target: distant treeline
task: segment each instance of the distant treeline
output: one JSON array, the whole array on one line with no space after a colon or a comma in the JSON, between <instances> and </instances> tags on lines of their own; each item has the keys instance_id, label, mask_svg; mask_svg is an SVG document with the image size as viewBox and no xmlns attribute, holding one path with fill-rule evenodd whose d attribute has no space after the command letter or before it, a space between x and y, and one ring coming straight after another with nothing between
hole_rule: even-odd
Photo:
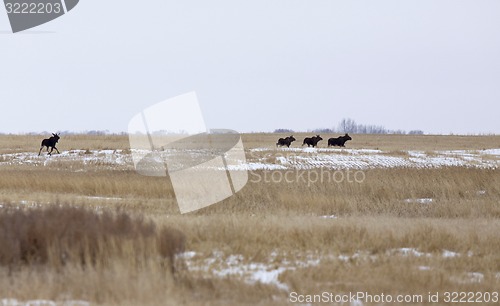
<instances>
[{"instance_id":1,"label":"distant treeline","mask_svg":"<svg viewBox=\"0 0 500 306\"><path fill-rule=\"evenodd\" d=\"M60 130L56 131L56 132L62 135L68 136L69 135L90 135L95 136L116 135L128 135L128 133L124 132L118 132L118 133L107 131L109 130L96 130L82 131L78 132L65 130L63 131L58 131ZM9 133L1 133L0 131L0 135L21 135L42 136L50 135L55 132L44 131L42 132L37 132L15 133L17 134Z\"/></svg>"},{"instance_id":2,"label":"distant treeline","mask_svg":"<svg viewBox=\"0 0 500 306\"><path fill-rule=\"evenodd\" d=\"M320 134L321 133L326 134L341 133L364 134L401 134L418 135L422 135L425 133L421 130L412 130L408 132L403 130L391 130L379 125L370 125L360 124L356 123L353 119L347 118L341 121L336 128L329 128L315 129L310 132ZM289 129L276 129L273 133L293 133L297 131Z\"/></svg>"}]
</instances>

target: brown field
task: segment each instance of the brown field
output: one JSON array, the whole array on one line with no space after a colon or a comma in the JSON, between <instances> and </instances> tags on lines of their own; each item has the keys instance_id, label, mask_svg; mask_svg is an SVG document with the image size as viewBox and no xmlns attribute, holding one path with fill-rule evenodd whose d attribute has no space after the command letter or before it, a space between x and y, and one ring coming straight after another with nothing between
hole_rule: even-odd
<instances>
[{"instance_id":1,"label":"brown field","mask_svg":"<svg viewBox=\"0 0 500 306\"><path fill-rule=\"evenodd\" d=\"M445 292L500 292L500 169L456 166L427 169L404 167L365 169L363 182L271 182L250 180L246 186L234 196L204 209L183 216L179 212L172 187L167 178L139 176L130 163L84 162L78 159L66 160L43 156L40 160L55 160L49 164L33 164L28 161L39 158L31 155L21 163L10 163L9 154L28 152L38 154L40 136L0 136L0 299L34 300L38 299L55 301L60 305L69 300L87 301L94 305L290 305L290 293L307 294L365 292L375 295L422 295L424 300L406 305L437 305L426 300L429 292L440 293L440 305L449 305L444 300ZM384 155L407 158L407 150L418 150L430 155L441 150L479 150L500 148L500 136L455 136L351 135L354 139L346 144L349 148L382 150ZM122 150L121 154L130 155L127 136L61 136L59 151L82 150L81 156L99 154L97 150ZM262 134L246 134L242 136L248 157L273 162L275 156L253 155L250 150L256 148L274 149L277 138L290 135ZM169 264L172 252L180 243L177 229L185 236L185 253L176 259L173 274ZM67 262L61 263L62 248L74 256ZM305 134L296 134L295 147L299 147ZM322 135L321 147L325 147L328 138L339 135ZM258 277L256 272L268 273L269 283ZM263 170L253 170L251 177L263 177ZM77 220L91 218L91 227ZM379 305L383 303L366 303L362 305ZM498 157L484 156L495 161Z\"/></svg>"}]
</instances>

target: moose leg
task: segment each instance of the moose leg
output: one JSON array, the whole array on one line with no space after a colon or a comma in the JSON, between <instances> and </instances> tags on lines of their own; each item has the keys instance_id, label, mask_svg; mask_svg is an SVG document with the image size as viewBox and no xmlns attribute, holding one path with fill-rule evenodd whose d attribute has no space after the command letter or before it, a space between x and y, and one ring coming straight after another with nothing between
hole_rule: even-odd
<instances>
[{"instance_id":1,"label":"moose leg","mask_svg":"<svg viewBox=\"0 0 500 306\"><path fill-rule=\"evenodd\" d=\"M42 146L39 151L38 157L39 155L40 157L41 152L43 148L43 146Z\"/></svg>"},{"instance_id":2,"label":"moose leg","mask_svg":"<svg viewBox=\"0 0 500 306\"><path fill-rule=\"evenodd\" d=\"M52 148L56 150L59 155L60 153L56 147L55 146Z\"/></svg>"}]
</instances>

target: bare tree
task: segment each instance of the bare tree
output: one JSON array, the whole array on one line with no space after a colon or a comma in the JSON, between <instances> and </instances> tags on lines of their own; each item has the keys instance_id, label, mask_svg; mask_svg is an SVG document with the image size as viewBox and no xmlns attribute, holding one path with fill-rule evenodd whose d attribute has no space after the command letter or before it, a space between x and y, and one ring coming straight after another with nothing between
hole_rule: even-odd
<instances>
[{"instance_id":1,"label":"bare tree","mask_svg":"<svg viewBox=\"0 0 500 306\"><path fill-rule=\"evenodd\" d=\"M358 131L356 122L352 119L348 118L343 118L339 125L339 129L341 132L348 133L357 133Z\"/></svg>"},{"instance_id":2,"label":"bare tree","mask_svg":"<svg viewBox=\"0 0 500 306\"><path fill-rule=\"evenodd\" d=\"M339 124L339 132L349 133L356 134L354 133L361 134L406 134L405 130L389 130L382 126L378 125L372 125L358 124L352 119L348 118L344 118ZM416 134L423 134L423 132L419 130L409 132Z\"/></svg>"}]
</instances>

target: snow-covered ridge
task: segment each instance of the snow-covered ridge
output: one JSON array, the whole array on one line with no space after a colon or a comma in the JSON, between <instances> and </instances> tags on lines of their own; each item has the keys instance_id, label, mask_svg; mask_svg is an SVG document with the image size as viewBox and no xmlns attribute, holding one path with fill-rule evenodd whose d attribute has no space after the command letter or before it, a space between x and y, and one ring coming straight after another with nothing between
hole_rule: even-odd
<instances>
[{"instance_id":1,"label":"snow-covered ridge","mask_svg":"<svg viewBox=\"0 0 500 306\"><path fill-rule=\"evenodd\" d=\"M369 149L289 148L255 148L246 150L247 160L229 160L228 170L240 171L265 170L306 170L322 168L334 170L339 169L360 169L358 170L381 168L426 168L463 167L489 169L497 169L500 165L500 149L474 150L417 151L385 151ZM133 169L134 165L132 155L136 151L130 150L71 150L48 156L43 153L39 157L37 152L28 152L0 154L0 167L12 165L51 166L60 166L64 164L78 163L81 168L75 167L74 171L84 171L86 166L93 166L123 169ZM187 161L192 152L186 151Z\"/></svg>"},{"instance_id":2,"label":"snow-covered ridge","mask_svg":"<svg viewBox=\"0 0 500 306\"><path fill-rule=\"evenodd\" d=\"M122 150L72 150L68 151L61 151L61 154L54 153L49 157L45 151L39 157L37 152L26 152L16 153L0 154L0 166L19 165L44 166L44 167L55 166L59 166L70 163L79 163L82 167L94 165L101 166L118 166L123 168L125 166L132 165L132 157L130 153L127 153Z\"/></svg>"},{"instance_id":3,"label":"snow-covered ridge","mask_svg":"<svg viewBox=\"0 0 500 306\"><path fill-rule=\"evenodd\" d=\"M425 152L423 151L388 151L361 149L294 148L272 149L257 148L250 150L251 156L259 154L263 154L269 157L274 156L275 164L288 169L306 170L318 168L333 169L362 169L385 168L431 168L454 167L470 167L490 169L497 169L500 165L500 149L478 150L454 150Z\"/></svg>"}]
</instances>

